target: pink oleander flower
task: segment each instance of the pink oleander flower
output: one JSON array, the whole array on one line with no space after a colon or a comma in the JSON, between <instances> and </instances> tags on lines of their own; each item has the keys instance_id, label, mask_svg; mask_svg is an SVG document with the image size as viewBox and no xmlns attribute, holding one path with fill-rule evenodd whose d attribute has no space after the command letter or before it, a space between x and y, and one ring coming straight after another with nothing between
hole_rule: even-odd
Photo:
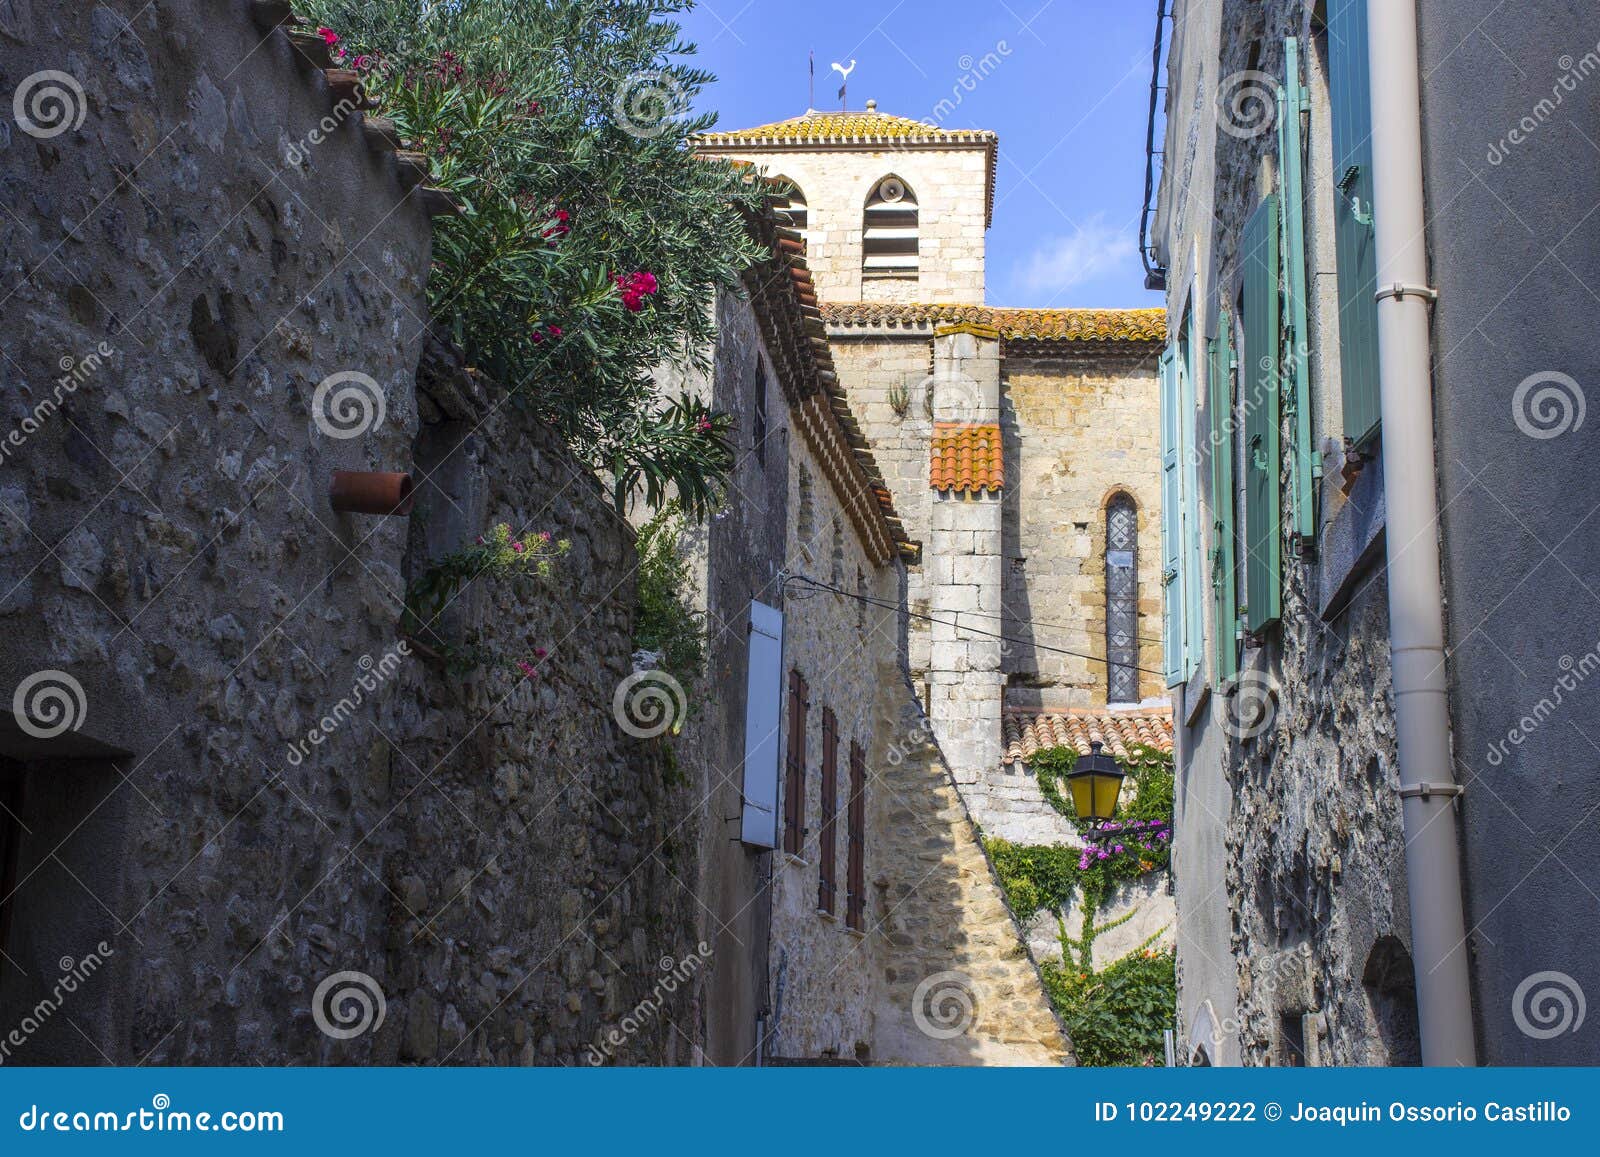
<instances>
[{"instance_id":1,"label":"pink oleander flower","mask_svg":"<svg viewBox=\"0 0 1600 1157\"><path fill-rule=\"evenodd\" d=\"M525 548L523 542L514 542L510 544L513 552L517 554L523 553Z\"/></svg>"},{"instance_id":2,"label":"pink oleander flower","mask_svg":"<svg viewBox=\"0 0 1600 1157\"><path fill-rule=\"evenodd\" d=\"M537 677L537 670L530 664L523 660L517 660L516 665L526 677L531 678Z\"/></svg>"},{"instance_id":3,"label":"pink oleander flower","mask_svg":"<svg viewBox=\"0 0 1600 1157\"><path fill-rule=\"evenodd\" d=\"M338 44L340 39L339 35L329 28L325 26L319 26L316 33L321 37L326 45L331 46Z\"/></svg>"},{"instance_id":4,"label":"pink oleander flower","mask_svg":"<svg viewBox=\"0 0 1600 1157\"><path fill-rule=\"evenodd\" d=\"M539 536L545 543L549 543L552 539L552 533L546 531L540 532Z\"/></svg>"},{"instance_id":5,"label":"pink oleander flower","mask_svg":"<svg viewBox=\"0 0 1600 1157\"><path fill-rule=\"evenodd\" d=\"M543 647L537 647L534 651L535 658L542 659L548 654L547 649Z\"/></svg>"}]
</instances>

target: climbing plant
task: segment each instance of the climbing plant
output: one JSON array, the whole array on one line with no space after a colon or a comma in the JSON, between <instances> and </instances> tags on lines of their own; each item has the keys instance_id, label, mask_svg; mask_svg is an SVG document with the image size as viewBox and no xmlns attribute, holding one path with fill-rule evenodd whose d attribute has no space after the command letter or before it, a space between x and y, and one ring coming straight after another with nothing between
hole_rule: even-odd
<instances>
[{"instance_id":1,"label":"climbing plant","mask_svg":"<svg viewBox=\"0 0 1600 1157\"><path fill-rule=\"evenodd\" d=\"M1078 752L1068 747L1041 748L1028 759L1046 798L1057 811L1074 819L1082 835L1098 826L1098 839L1081 847L1061 845L1018 845L992 836L984 841L1013 913L1023 923L1040 911L1056 912L1063 961L1040 965L1048 994L1067 1028L1081 1064L1149 1064L1160 1051L1162 1030L1169 1024L1176 1001L1173 953L1153 947L1156 937L1097 971L1092 950L1097 937L1131 920L1135 912L1102 923L1098 919L1116 886L1169 867L1174 778L1171 755L1139 744L1119 760L1131 783L1132 793L1122 807L1123 819L1101 826L1079 818L1062 792L1063 781L1075 764ZM1070 934L1063 914L1076 900L1081 914L1077 935Z\"/></svg>"}]
</instances>

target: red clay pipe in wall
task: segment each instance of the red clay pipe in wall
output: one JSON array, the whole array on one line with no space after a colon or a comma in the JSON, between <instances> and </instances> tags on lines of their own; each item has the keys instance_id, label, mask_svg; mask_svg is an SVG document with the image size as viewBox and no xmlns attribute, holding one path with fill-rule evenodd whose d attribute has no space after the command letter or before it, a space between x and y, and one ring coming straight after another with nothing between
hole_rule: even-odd
<instances>
[{"instance_id":1,"label":"red clay pipe in wall","mask_svg":"<svg viewBox=\"0 0 1600 1157\"><path fill-rule=\"evenodd\" d=\"M408 473L353 471L334 471L330 491L330 503L335 511L375 515L408 515L411 511L414 499L412 478Z\"/></svg>"}]
</instances>

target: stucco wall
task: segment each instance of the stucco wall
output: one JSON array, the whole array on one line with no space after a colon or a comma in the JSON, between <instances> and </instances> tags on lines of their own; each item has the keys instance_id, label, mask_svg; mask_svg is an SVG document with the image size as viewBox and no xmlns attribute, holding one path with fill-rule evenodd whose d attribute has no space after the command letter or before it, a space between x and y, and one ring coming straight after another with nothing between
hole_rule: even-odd
<instances>
[{"instance_id":1,"label":"stucco wall","mask_svg":"<svg viewBox=\"0 0 1600 1157\"><path fill-rule=\"evenodd\" d=\"M1486 1064L1595 1064L1600 1056L1592 1026L1600 979L1593 934L1600 866L1583 848L1600 795L1593 741L1600 741L1600 685L1594 677L1600 619L1592 561L1600 550L1593 466L1600 423L1582 405L1596 399L1593 371L1599 340L1588 300L1598 221L1586 212L1600 197L1595 166L1570 162L1600 115L1600 11L1576 0L1498 11L1491 3L1419 3L1426 181L1432 282L1440 291L1433 332L1443 558L1448 604L1449 677L1456 773L1468 790L1461 808L1480 1058ZM1586 992L1591 1018L1578 1030L1537 1038L1524 1030L1536 994L1551 987L1527 978L1551 971L1566 976L1553 990ZM1539 421L1529 400L1541 389L1554 390ZM1520 64L1517 73L1489 61L1499 50ZM1568 374L1576 392L1551 375Z\"/></svg>"}]
</instances>

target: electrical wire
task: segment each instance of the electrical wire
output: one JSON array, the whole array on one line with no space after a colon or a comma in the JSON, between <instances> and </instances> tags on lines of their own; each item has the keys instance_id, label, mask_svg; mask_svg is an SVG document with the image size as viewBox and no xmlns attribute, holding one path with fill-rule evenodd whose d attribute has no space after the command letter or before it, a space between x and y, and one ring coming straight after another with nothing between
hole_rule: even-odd
<instances>
[{"instance_id":1,"label":"electrical wire","mask_svg":"<svg viewBox=\"0 0 1600 1157\"><path fill-rule=\"evenodd\" d=\"M969 633L993 638L1031 648L1037 651L1044 651L1078 658L1111 666L1110 661L1103 657L1046 645L1029 640L988 631L913 611L903 606L842 589L802 574L790 573L783 580L781 585L787 594L791 583L805 583L811 590L810 594L794 594L799 599L812 598L817 591L823 591L878 607L903 613L909 617L950 626ZM1142 673L1161 676L1166 673L1130 664L1116 664ZM951 612L958 615L965 612Z\"/></svg>"}]
</instances>

